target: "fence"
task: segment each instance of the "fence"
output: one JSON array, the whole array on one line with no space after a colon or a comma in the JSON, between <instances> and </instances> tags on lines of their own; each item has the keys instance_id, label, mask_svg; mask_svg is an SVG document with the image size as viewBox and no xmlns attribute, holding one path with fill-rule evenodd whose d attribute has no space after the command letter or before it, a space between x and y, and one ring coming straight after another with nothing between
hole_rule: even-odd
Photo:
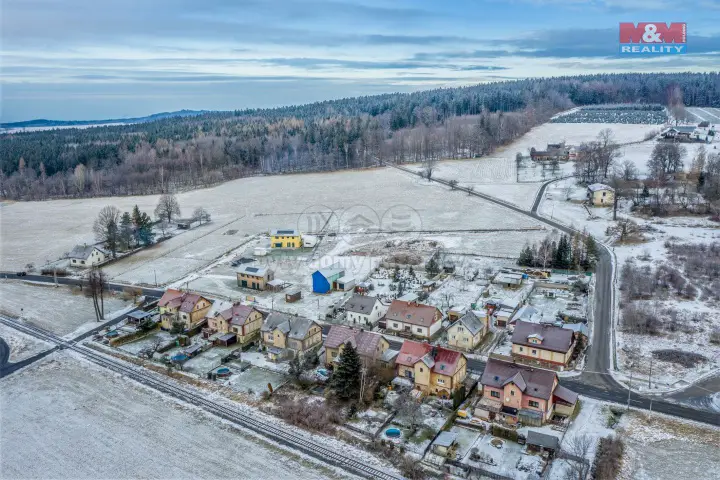
<instances>
[{"instance_id":1,"label":"fence","mask_svg":"<svg viewBox=\"0 0 720 480\"><path fill-rule=\"evenodd\" d=\"M469 473L472 473L486 477L496 480L515 480L514 478L492 472L479 467L466 464L453 460L446 460L446 466L449 465L462 469Z\"/></svg>"}]
</instances>

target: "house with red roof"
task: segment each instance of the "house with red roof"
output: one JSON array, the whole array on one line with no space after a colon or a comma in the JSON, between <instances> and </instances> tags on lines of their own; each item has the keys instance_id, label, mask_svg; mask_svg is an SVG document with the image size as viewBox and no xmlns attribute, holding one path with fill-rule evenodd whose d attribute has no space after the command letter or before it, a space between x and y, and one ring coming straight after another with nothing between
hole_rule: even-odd
<instances>
[{"instance_id":1,"label":"house with red roof","mask_svg":"<svg viewBox=\"0 0 720 480\"><path fill-rule=\"evenodd\" d=\"M239 303L235 303L230 305L220 305L217 310L213 309L208 315L208 332L209 336L220 334L220 343L226 344L231 343L247 344L254 339L259 336L263 321L263 315L253 307Z\"/></svg>"},{"instance_id":2,"label":"house with red roof","mask_svg":"<svg viewBox=\"0 0 720 480\"><path fill-rule=\"evenodd\" d=\"M165 330L171 330L174 322L182 322L185 326L185 331L194 328L202 324L205 320L205 316L212 306L212 302L206 298L199 294L191 292L172 289L167 289L159 301L158 305L161 318L161 328Z\"/></svg>"},{"instance_id":3,"label":"house with red roof","mask_svg":"<svg viewBox=\"0 0 720 480\"><path fill-rule=\"evenodd\" d=\"M435 395L447 399L464 384L467 373L467 358L460 352L439 346L435 346L428 343L405 340L395 361L398 377L413 381L414 388L419 390L426 394Z\"/></svg>"},{"instance_id":4,"label":"house with red roof","mask_svg":"<svg viewBox=\"0 0 720 480\"><path fill-rule=\"evenodd\" d=\"M414 301L408 301L396 299L391 304L385 315L386 328L391 331L399 332L425 339L430 339L440 330L442 322L442 314L436 307L428 305L421 304Z\"/></svg>"},{"instance_id":5,"label":"house with red roof","mask_svg":"<svg viewBox=\"0 0 720 480\"><path fill-rule=\"evenodd\" d=\"M490 420L496 419L513 424L519 421L528 425L538 426L550 419L554 415L571 416L576 407L578 394L560 385L557 374L553 371L514 363L511 359L506 360L490 357L487 362L480 382L482 386L482 397L475 408L475 415Z\"/></svg>"}]
</instances>

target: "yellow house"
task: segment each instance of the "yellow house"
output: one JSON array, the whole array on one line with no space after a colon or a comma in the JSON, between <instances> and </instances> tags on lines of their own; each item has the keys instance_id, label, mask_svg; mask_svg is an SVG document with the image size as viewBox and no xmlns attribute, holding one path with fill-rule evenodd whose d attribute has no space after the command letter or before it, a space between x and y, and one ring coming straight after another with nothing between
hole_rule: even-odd
<instances>
[{"instance_id":1,"label":"yellow house","mask_svg":"<svg viewBox=\"0 0 720 480\"><path fill-rule=\"evenodd\" d=\"M236 339L238 344L245 344L259 336L263 321L263 317L261 313L252 307L237 303L226 309L216 312L214 316L208 318L208 327L212 332L226 334L235 334Z\"/></svg>"},{"instance_id":2,"label":"yellow house","mask_svg":"<svg viewBox=\"0 0 720 480\"><path fill-rule=\"evenodd\" d=\"M341 325L332 325L324 341L326 364L329 366L338 361L346 344L351 343L356 349L365 366L369 366L373 365L379 361L385 351L389 349L389 342L380 334Z\"/></svg>"},{"instance_id":3,"label":"yellow house","mask_svg":"<svg viewBox=\"0 0 720 480\"><path fill-rule=\"evenodd\" d=\"M588 199L593 206L600 206L613 205L615 190L611 187L604 184L596 183L588 186Z\"/></svg>"},{"instance_id":4,"label":"yellow house","mask_svg":"<svg viewBox=\"0 0 720 480\"><path fill-rule=\"evenodd\" d=\"M271 248L287 248L291 249L300 248L303 246L302 236L299 232L293 229L284 229L280 230L272 230L270 233L270 240Z\"/></svg>"},{"instance_id":5,"label":"yellow house","mask_svg":"<svg viewBox=\"0 0 720 480\"><path fill-rule=\"evenodd\" d=\"M518 321L512 336L512 357L522 360L535 361L539 363L562 367L567 366L571 359L575 344L575 336L572 330L552 325Z\"/></svg>"},{"instance_id":6,"label":"yellow house","mask_svg":"<svg viewBox=\"0 0 720 480\"><path fill-rule=\"evenodd\" d=\"M447 399L464 384L467 373L467 359L461 352L441 347L409 340L405 340L396 359L397 375L412 381L415 388L427 394L434 395Z\"/></svg>"},{"instance_id":7,"label":"yellow house","mask_svg":"<svg viewBox=\"0 0 720 480\"><path fill-rule=\"evenodd\" d=\"M173 289L167 289L159 301L158 305L161 318L161 329L170 330L175 322L182 322L187 330L191 329L201 324L205 321L205 315L212 306L212 302L206 298L198 294L190 292L185 292Z\"/></svg>"},{"instance_id":8,"label":"yellow house","mask_svg":"<svg viewBox=\"0 0 720 480\"><path fill-rule=\"evenodd\" d=\"M288 315L278 312L272 312L267 318L261 328L262 340L267 349L269 357L274 361L284 356L302 356L319 346L322 342L322 330L319 324L304 317Z\"/></svg>"},{"instance_id":9,"label":"yellow house","mask_svg":"<svg viewBox=\"0 0 720 480\"><path fill-rule=\"evenodd\" d=\"M488 317L486 313L482 316L477 316L474 311L469 311L449 327L447 332L448 338L448 345L455 348L466 351L470 351L476 348L481 342L487 332Z\"/></svg>"}]
</instances>

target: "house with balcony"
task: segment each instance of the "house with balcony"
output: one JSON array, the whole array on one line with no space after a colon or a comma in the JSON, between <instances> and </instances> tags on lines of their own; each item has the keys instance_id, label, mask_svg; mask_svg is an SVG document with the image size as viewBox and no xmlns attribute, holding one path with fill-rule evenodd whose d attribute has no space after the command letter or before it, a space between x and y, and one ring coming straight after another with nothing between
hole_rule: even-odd
<instances>
[{"instance_id":1,"label":"house with balcony","mask_svg":"<svg viewBox=\"0 0 720 480\"><path fill-rule=\"evenodd\" d=\"M444 399L449 399L455 391L463 385L467 374L467 359L461 352L442 347L409 340L405 340L395 360L397 376L411 381L414 388L425 394L436 395Z\"/></svg>"},{"instance_id":2,"label":"house with balcony","mask_svg":"<svg viewBox=\"0 0 720 480\"><path fill-rule=\"evenodd\" d=\"M577 394L560 385L557 374L553 371L518 364L511 361L490 357L480 380L482 397L476 406L474 415L489 420L497 420L512 424L521 423L534 426L542 425L554 415L569 416L574 412L577 401Z\"/></svg>"},{"instance_id":3,"label":"house with balcony","mask_svg":"<svg viewBox=\"0 0 720 480\"><path fill-rule=\"evenodd\" d=\"M263 314L251 306L235 303L223 308L211 312L208 316L208 323L206 328L203 333L210 337L219 334L220 341L225 344L234 343L238 343L244 345L259 337L260 332L263 322Z\"/></svg>"}]
</instances>

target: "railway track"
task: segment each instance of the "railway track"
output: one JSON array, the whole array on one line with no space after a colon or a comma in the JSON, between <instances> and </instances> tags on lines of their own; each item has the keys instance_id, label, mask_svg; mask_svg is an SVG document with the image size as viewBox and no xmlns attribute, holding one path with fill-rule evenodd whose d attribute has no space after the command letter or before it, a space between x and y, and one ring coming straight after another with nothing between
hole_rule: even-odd
<instances>
[{"instance_id":1,"label":"railway track","mask_svg":"<svg viewBox=\"0 0 720 480\"><path fill-rule=\"evenodd\" d=\"M65 340L36 326L25 324L4 316L0 316L0 322L12 328L45 341L56 344L61 349L66 349L76 352L94 363L154 389L199 407L213 414L279 443L293 448L329 464L345 469L350 472L368 478L386 480L400 480L402 477L391 474L352 458L276 424L258 419L248 414L208 399L198 393L161 378L145 369L104 355L77 343Z\"/></svg>"}]
</instances>

